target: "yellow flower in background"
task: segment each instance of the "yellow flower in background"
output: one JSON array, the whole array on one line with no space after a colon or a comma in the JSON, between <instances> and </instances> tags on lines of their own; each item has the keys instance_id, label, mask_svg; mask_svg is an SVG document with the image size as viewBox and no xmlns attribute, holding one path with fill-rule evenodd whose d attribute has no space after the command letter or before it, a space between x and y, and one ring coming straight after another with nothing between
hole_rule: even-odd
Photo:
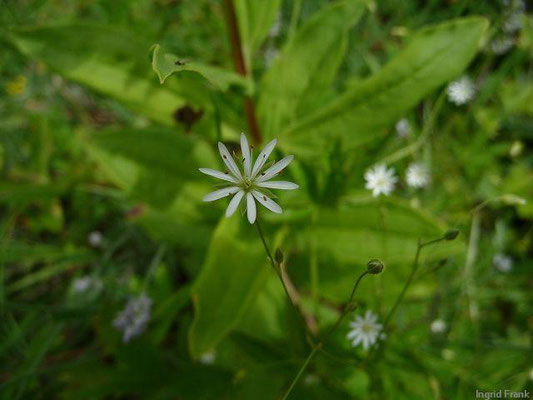
<instances>
[{"instance_id":1,"label":"yellow flower in background","mask_svg":"<svg viewBox=\"0 0 533 400\"><path fill-rule=\"evenodd\" d=\"M22 94L26 88L27 84L27 79L26 77L22 75L18 75L17 77L10 81L6 84L6 90L9 95L14 96Z\"/></svg>"}]
</instances>

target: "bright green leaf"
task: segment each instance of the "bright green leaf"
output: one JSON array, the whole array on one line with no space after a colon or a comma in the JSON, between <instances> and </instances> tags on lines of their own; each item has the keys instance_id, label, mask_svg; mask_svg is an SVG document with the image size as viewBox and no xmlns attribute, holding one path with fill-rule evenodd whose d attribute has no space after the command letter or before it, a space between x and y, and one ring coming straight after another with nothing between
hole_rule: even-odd
<instances>
[{"instance_id":1,"label":"bright green leaf","mask_svg":"<svg viewBox=\"0 0 533 400\"><path fill-rule=\"evenodd\" d=\"M349 149L377 138L406 112L439 86L456 77L465 69L478 50L481 38L488 25L486 18L472 17L443 23L423 30L414 36L408 45L389 63L377 73L341 95L335 100L312 115L294 124L280 134L280 144L286 149L312 154L322 150L325 144L337 138L342 139L345 149Z\"/></svg>"},{"instance_id":2,"label":"bright green leaf","mask_svg":"<svg viewBox=\"0 0 533 400\"><path fill-rule=\"evenodd\" d=\"M340 64L346 45L346 37L348 30L358 22L365 8L365 2L349 0L335 3L326 7L305 23L292 40L282 49L281 53L272 66L266 73L261 84L261 94L258 112L267 137L275 134L290 121L294 120L297 110L310 103L308 97L328 89Z\"/></svg>"},{"instance_id":3,"label":"bright green leaf","mask_svg":"<svg viewBox=\"0 0 533 400\"><path fill-rule=\"evenodd\" d=\"M228 90L230 87L235 86L243 88L247 93L251 93L252 89L251 82L245 78L232 72L198 62L185 60L173 54L164 51L159 44L153 45L152 62L152 67L159 77L161 85L167 78L173 74L187 71L197 73L215 86L224 91Z\"/></svg>"}]
</instances>

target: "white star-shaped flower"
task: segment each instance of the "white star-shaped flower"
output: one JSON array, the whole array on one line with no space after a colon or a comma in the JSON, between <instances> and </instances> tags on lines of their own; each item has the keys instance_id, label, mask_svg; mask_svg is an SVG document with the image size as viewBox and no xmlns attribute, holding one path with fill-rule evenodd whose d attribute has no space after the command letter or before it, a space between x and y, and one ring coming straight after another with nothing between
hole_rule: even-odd
<instances>
[{"instance_id":1,"label":"white star-shaped flower","mask_svg":"<svg viewBox=\"0 0 533 400\"><path fill-rule=\"evenodd\" d=\"M281 207L264 193L269 189L293 190L299 188L297 184L285 181L270 181L277 175L293 160L294 156L290 155L282 159L263 171L262 170L269 156L272 152L277 142L276 138L268 143L258 156L254 165L252 153L244 132L241 136L241 146L243 169L241 170L224 144L218 142L218 148L222 158L229 172L222 172L207 168L200 168L200 172L228 182L228 186L205 195L202 201L209 202L232 195L233 196L226 210L226 218L232 215L245 197L248 221L252 224L256 221L256 201L274 213L282 213Z\"/></svg>"},{"instance_id":2,"label":"white star-shaped flower","mask_svg":"<svg viewBox=\"0 0 533 400\"><path fill-rule=\"evenodd\" d=\"M411 163L407 169L406 174L406 180L408 185L412 187L419 188L426 186L430 182L430 177L428 169L423 165L419 163Z\"/></svg>"},{"instance_id":3,"label":"white star-shaped flower","mask_svg":"<svg viewBox=\"0 0 533 400\"><path fill-rule=\"evenodd\" d=\"M385 165L379 164L372 168L368 169L365 173L364 177L366 181L366 188L372 191L373 196L376 197L381 194L388 195L394 190L395 184L397 181L397 177L395 176L395 172L393 168L387 168Z\"/></svg>"},{"instance_id":4,"label":"white star-shaped flower","mask_svg":"<svg viewBox=\"0 0 533 400\"><path fill-rule=\"evenodd\" d=\"M468 76L464 76L459 79L450 83L447 88L447 93L449 101L457 105L462 105L470 101L474 97L475 93L475 86L472 80Z\"/></svg>"},{"instance_id":5,"label":"white star-shaped flower","mask_svg":"<svg viewBox=\"0 0 533 400\"><path fill-rule=\"evenodd\" d=\"M383 324L377 323L377 315L374 314L368 309L363 317L357 315L354 320L350 324L351 329L347 336L347 338L352 342L353 348L361 344L362 344L364 350L368 350L373 345L378 341L376 340L383 338L384 336L381 332L383 328Z\"/></svg>"}]
</instances>

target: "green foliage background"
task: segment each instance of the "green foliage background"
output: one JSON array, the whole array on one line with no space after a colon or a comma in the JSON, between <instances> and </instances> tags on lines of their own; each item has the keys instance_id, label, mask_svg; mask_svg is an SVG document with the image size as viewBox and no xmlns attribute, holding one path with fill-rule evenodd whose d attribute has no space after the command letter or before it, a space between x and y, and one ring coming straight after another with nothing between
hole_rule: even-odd
<instances>
[{"instance_id":1,"label":"green foliage background","mask_svg":"<svg viewBox=\"0 0 533 400\"><path fill-rule=\"evenodd\" d=\"M419 240L438 239L449 227L461 230L458 239L425 249L418 274L393 320L377 358L349 345L346 320L308 367L290 399L472 399L477 391L532 389L532 260L533 178L531 149L533 126L533 20L527 7L511 49L501 56L491 52L490 42L501 35L508 6L496 1L233 0L247 77L236 74L228 35L224 2L161 0L1 0L0 5L0 233L0 399L277 399L285 391L310 350L309 337L294 319L276 275L272 272L254 227L238 214L224 219L225 200L210 204L200 202L213 186L197 167L221 168L215 144L220 139L236 150L240 131L250 133L242 100L252 98L263 142L278 138L276 160L289 153L296 157L286 173L301 189L279 195L283 215L260 214L270 245L284 250L288 274L301 299L301 306L323 333L331 326L347 300L354 281L372 257L381 259L387 267L382 274L365 278L357 292L357 315L372 309L382 321L406 282ZM129 298L145 290L153 300L152 318L145 333L125 344L111 322ZM375 199L364 187L364 171L379 161L394 167L402 180L391 197ZM445 85L466 73L476 82L475 100L459 108L446 100ZM430 165L432 180L428 187L418 191L405 185L404 172L413 160ZM71 285L74 279L87 275L104 282L101 292L78 294ZM493 257L501 252L513 258L513 267L507 274L494 268ZM406 117L414 130L407 138L399 139L393 125ZM432 334L429 324L436 319L447 321L446 333ZM87 237L96 230L104 236L101 244L91 247ZM215 354L214 363L205 362L205 354Z\"/></svg>"}]
</instances>

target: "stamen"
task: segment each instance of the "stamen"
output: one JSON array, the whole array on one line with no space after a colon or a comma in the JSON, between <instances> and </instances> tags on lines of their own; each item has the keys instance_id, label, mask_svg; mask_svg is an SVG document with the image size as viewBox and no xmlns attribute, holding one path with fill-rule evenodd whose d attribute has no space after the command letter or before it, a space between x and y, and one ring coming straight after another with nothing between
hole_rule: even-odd
<instances>
[{"instance_id":1,"label":"stamen","mask_svg":"<svg viewBox=\"0 0 533 400\"><path fill-rule=\"evenodd\" d=\"M223 159L227 159L226 155L223 155Z\"/></svg>"},{"instance_id":2,"label":"stamen","mask_svg":"<svg viewBox=\"0 0 533 400\"><path fill-rule=\"evenodd\" d=\"M263 196L263 200L266 201L267 201L266 196Z\"/></svg>"}]
</instances>

